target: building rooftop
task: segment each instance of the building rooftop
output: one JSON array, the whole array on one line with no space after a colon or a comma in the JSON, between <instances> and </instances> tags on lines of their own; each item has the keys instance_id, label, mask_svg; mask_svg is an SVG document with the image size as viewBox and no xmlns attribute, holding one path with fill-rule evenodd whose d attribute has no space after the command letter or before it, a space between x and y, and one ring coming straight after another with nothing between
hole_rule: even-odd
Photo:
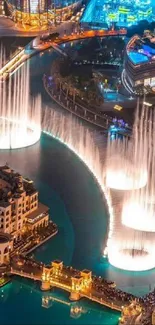
<instances>
[{"instance_id":1,"label":"building rooftop","mask_svg":"<svg viewBox=\"0 0 155 325\"><path fill-rule=\"evenodd\" d=\"M87 274L91 273L91 271L87 269L85 269L80 272Z\"/></svg>"},{"instance_id":2,"label":"building rooftop","mask_svg":"<svg viewBox=\"0 0 155 325\"><path fill-rule=\"evenodd\" d=\"M83 278L79 275L74 275L71 277L78 280Z\"/></svg>"},{"instance_id":3,"label":"building rooftop","mask_svg":"<svg viewBox=\"0 0 155 325\"><path fill-rule=\"evenodd\" d=\"M0 203L0 207L4 207L5 208L9 206L10 206L10 202L4 201L1 200Z\"/></svg>"},{"instance_id":4,"label":"building rooftop","mask_svg":"<svg viewBox=\"0 0 155 325\"><path fill-rule=\"evenodd\" d=\"M49 209L47 206L39 202L38 207L38 209L29 214L26 218L27 218L27 222L31 223L35 223L36 222L45 216L45 213L46 215Z\"/></svg>"},{"instance_id":5,"label":"building rooftop","mask_svg":"<svg viewBox=\"0 0 155 325\"><path fill-rule=\"evenodd\" d=\"M131 61L134 65L138 65L147 63L149 62L154 63L155 61L155 35L151 35L147 37L146 36L142 37L135 35L129 42L127 46L127 53Z\"/></svg>"},{"instance_id":6,"label":"building rooftop","mask_svg":"<svg viewBox=\"0 0 155 325\"><path fill-rule=\"evenodd\" d=\"M6 170L10 169L8 165L6 164L7 165L0 166L0 170Z\"/></svg>"},{"instance_id":7,"label":"building rooftop","mask_svg":"<svg viewBox=\"0 0 155 325\"><path fill-rule=\"evenodd\" d=\"M7 164L3 166L0 166L0 188L1 192L0 195L0 199L4 197L6 202L8 198L8 192L6 192L6 187L10 188L9 189L11 197L18 198L22 196L20 195L24 192L26 192L26 194L31 196L32 195L36 193L38 193L34 186L33 181L26 178L24 178L17 172L13 171Z\"/></svg>"},{"instance_id":8,"label":"building rooftop","mask_svg":"<svg viewBox=\"0 0 155 325\"><path fill-rule=\"evenodd\" d=\"M61 260L55 260L53 261L52 262L52 263L57 264L59 265L63 263Z\"/></svg>"}]
</instances>

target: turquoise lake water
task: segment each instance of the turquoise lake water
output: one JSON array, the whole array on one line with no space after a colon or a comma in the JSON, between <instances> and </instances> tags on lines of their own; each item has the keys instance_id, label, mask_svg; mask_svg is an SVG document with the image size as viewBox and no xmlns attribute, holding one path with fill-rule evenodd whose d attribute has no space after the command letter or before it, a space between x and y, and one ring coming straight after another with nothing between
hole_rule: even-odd
<instances>
[{"instance_id":1,"label":"turquoise lake water","mask_svg":"<svg viewBox=\"0 0 155 325\"><path fill-rule=\"evenodd\" d=\"M53 221L57 223L60 233L35 251L35 257L41 261L48 262L56 258L63 260L66 265L73 265L81 269L86 267L97 271L101 255L103 240L105 235L107 224L107 217L100 193L88 171L82 163L70 152L63 145L49 137L43 135L40 142L31 147L14 151L3 151L0 160L1 165L7 161L13 167L26 176L32 177L40 194L40 200L50 207L50 215ZM42 307L42 300L47 293L42 293L39 289L38 285L30 281L16 278L14 278L12 282L0 290L0 298L1 302L0 306L1 320L2 324L43 324L108 324L112 325L117 324L118 320L119 314L101 307L96 304L85 301L78 302L78 306L82 309L78 319L72 316L71 309L75 307L74 303L69 305L68 295L57 290L49 292L50 299L62 300L60 302L52 301L49 309Z\"/></svg>"}]
</instances>

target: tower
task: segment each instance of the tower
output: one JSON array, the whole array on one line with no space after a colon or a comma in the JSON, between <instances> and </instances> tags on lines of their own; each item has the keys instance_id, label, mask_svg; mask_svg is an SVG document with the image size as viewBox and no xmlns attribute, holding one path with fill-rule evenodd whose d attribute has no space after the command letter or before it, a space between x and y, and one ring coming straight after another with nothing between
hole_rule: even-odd
<instances>
[{"instance_id":1,"label":"tower","mask_svg":"<svg viewBox=\"0 0 155 325\"><path fill-rule=\"evenodd\" d=\"M139 20L145 20L145 19L149 21L151 19L152 15L152 9L151 0L136 0L137 13L138 19Z\"/></svg>"}]
</instances>

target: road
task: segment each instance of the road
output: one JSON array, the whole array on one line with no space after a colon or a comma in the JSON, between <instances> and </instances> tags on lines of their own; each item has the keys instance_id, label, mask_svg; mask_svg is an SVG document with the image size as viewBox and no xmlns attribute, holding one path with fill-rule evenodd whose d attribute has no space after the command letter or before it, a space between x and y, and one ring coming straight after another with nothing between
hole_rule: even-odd
<instances>
[{"instance_id":1,"label":"road","mask_svg":"<svg viewBox=\"0 0 155 325\"><path fill-rule=\"evenodd\" d=\"M71 31L74 27L75 23L68 21L70 22L65 22L60 25L56 27L54 26L48 30L47 31L43 30L39 31L27 31L23 29L23 30L18 29L15 24L11 19L3 17L0 17L0 37L7 36L23 36L28 37L34 36L41 35L49 31L50 32L56 32L60 33L60 35L64 33L64 31Z\"/></svg>"}]
</instances>

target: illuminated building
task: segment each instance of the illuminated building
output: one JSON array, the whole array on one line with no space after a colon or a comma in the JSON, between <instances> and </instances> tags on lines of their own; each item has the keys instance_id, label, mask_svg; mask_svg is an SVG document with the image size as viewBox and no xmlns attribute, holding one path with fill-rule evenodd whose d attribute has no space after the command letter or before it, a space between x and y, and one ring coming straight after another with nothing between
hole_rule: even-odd
<instances>
[{"instance_id":1,"label":"illuminated building","mask_svg":"<svg viewBox=\"0 0 155 325\"><path fill-rule=\"evenodd\" d=\"M49 215L48 212L48 207L38 202L38 191L34 187L33 181L23 178L20 174L15 172L7 166L0 166L0 264L6 262L9 258L9 251L13 249L17 242L21 237L23 231L27 230L31 231L39 229L40 226L44 227L48 226Z\"/></svg>"},{"instance_id":2,"label":"illuminated building","mask_svg":"<svg viewBox=\"0 0 155 325\"><path fill-rule=\"evenodd\" d=\"M152 325L155 325L155 309L152 314Z\"/></svg>"},{"instance_id":3,"label":"illuminated building","mask_svg":"<svg viewBox=\"0 0 155 325\"><path fill-rule=\"evenodd\" d=\"M102 26L102 24L109 26L114 23L115 23L119 26L127 27L137 23L141 20L147 19L145 20L151 21L153 17L152 9L151 0L99 0L97 1L91 0L88 4L84 13L82 17L81 22L89 23L93 24L97 26Z\"/></svg>"},{"instance_id":4,"label":"illuminated building","mask_svg":"<svg viewBox=\"0 0 155 325\"><path fill-rule=\"evenodd\" d=\"M21 23L22 25L39 26L43 26L49 24L56 23L66 20L70 17L71 17L74 10L76 6L80 4L80 1L72 0L36 0L7 0L8 9L11 14L12 18L15 22Z\"/></svg>"},{"instance_id":5,"label":"illuminated building","mask_svg":"<svg viewBox=\"0 0 155 325\"><path fill-rule=\"evenodd\" d=\"M0 0L0 15L5 15L4 4L4 0Z\"/></svg>"},{"instance_id":6,"label":"illuminated building","mask_svg":"<svg viewBox=\"0 0 155 325\"><path fill-rule=\"evenodd\" d=\"M150 92L155 93L155 35L146 30L143 37L136 35L131 38L126 47L126 52L124 66L123 76L122 80L125 87L127 87L130 93L138 93L138 90L141 90L142 95Z\"/></svg>"}]
</instances>

